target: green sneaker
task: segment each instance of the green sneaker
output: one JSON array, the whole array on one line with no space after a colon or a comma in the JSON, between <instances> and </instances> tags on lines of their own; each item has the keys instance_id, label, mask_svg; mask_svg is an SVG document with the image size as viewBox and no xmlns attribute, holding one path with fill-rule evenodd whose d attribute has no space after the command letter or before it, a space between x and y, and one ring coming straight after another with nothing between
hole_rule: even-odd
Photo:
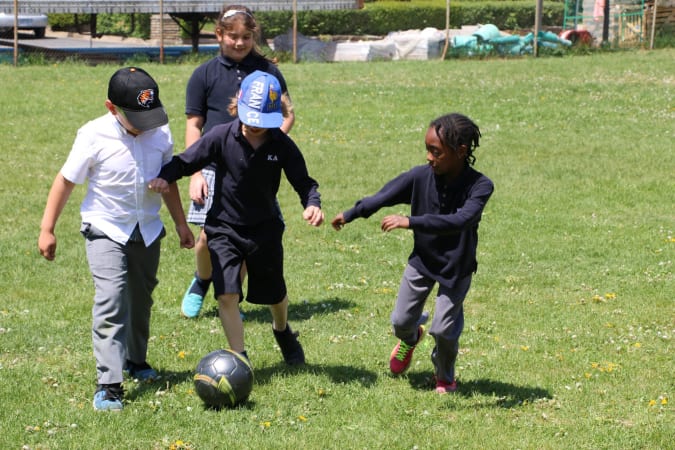
<instances>
[{"instance_id":1,"label":"green sneaker","mask_svg":"<svg viewBox=\"0 0 675 450\"><path fill-rule=\"evenodd\" d=\"M394 348L390 356L390 369L393 374L402 374L410 365L415 348L423 339L426 333L426 329L422 324L418 328L418 339L414 345L409 345L400 340Z\"/></svg>"}]
</instances>

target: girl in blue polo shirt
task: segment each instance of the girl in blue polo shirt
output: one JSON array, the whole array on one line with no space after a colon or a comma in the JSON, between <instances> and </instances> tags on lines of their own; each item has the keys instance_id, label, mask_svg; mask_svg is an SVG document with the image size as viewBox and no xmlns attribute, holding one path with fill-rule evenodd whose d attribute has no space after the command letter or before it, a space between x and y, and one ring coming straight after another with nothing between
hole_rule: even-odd
<instances>
[{"instance_id":1,"label":"girl in blue polo shirt","mask_svg":"<svg viewBox=\"0 0 675 450\"><path fill-rule=\"evenodd\" d=\"M425 302L435 284L439 285L435 302L435 310L429 332L436 341L431 356L435 370L436 392L443 393L455 391L457 387L454 368L459 346L459 338L464 326L463 303L470 286L472 275L476 270L477 231L483 210L494 189L491 180L471 167L475 160L473 153L479 144L480 132L478 126L464 115L453 113L438 118L430 123L425 138L427 165L415 167L390 181L377 194L359 200L354 207L336 216L331 225L337 230L359 217L367 218L383 207L399 204L411 204L410 216L388 215L381 220L381 228L385 233L398 228L413 230L414 245L404 272L391 320L395 336L400 339L390 355L390 371L395 374L401 374L409 367L415 347L424 338L426 317L424 310Z\"/></svg>"}]
</instances>

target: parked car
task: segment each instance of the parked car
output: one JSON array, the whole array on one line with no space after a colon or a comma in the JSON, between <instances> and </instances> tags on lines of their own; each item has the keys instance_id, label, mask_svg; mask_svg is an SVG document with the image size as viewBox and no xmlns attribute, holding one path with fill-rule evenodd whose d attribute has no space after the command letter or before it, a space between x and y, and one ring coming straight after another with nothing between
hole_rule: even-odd
<instances>
[{"instance_id":1,"label":"parked car","mask_svg":"<svg viewBox=\"0 0 675 450\"><path fill-rule=\"evenodd\" d=\"M48 25L48 17L44 14L38 14L34 15L30 14L18 14L18 30L32 30L36 38L43 38L45 35L46 29ZM12 31L14 27L14 15L12 14L0 13L0 34Z\"/></svg>"}]
</instances>

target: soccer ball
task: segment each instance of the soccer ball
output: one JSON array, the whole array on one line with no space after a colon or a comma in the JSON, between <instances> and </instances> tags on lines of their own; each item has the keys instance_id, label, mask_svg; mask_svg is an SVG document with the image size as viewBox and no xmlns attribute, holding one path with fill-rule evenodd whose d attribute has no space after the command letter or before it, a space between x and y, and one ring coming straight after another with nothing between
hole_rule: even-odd
<instances>
[{"instance_id":1,"label":"soccer ball","mask_svg":"<svg viewBox=\"0 0 675 450\"><path fill-rule=\"evenodd\" d=\"M231 350L216 350L203 357L197 365L193 379L196 391L205 404L212 408L233 407L247 400L252 390L254 379L252 367L244 356Z\"/></svg>"}]
</instances>

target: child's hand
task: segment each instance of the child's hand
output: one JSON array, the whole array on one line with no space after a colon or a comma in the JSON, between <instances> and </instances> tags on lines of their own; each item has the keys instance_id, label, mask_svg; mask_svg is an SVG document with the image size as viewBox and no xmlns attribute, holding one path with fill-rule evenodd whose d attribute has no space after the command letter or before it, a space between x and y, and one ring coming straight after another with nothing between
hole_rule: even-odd
<instances>
[{"instance_id":1,"label":"child's hand","mask_svg":"<svg viewBox=\"0 0 675 450\"><path fill-rule=\"evenodd\" d=\"M155 192L165 194L165 193L169 193L169 185L167 181L161 178L155 178L149 182L148 187L151 190Z\"/></svg>"},{"instance_id":2,"label":"child's hand","mask_svg":"<svg viewBox=\"0 0 675 450\"><path fill-rule=\"evenodd\" d=\"M343 226L347 224L344 218L343 213L339 213L332 219L331 224L334 229L338 231L340 231Z\"/></svg>"},{"instance_id":3,"label":"child's hand","mask_svg":"<svg viewBox=\"0 0 675 450\"><path fill-rule=\"evenodd\" d=\"M405 216L397 215L390 215L384 217L381 222L381 227L382 231L387 232L397 228L401 228L405 229L409 228L409 218Z\"/></svg>"},{"instance_id":4,"label":"child's hand","mask_svg":"<svg viewBox=\"0 0 675 450\"><path fill-rule=\"evenodd\" d=\"M313 226L319 226L323 223L324 219L324 213L319 207L315 206L308 206L303 213L303 219Z\"/></svg>"},{"instance_id":5,"label":"child's hand","mask_svg":"<svg viewBox=\"0 0 675 450\"><path fill-rule=\"evenodd\" d=\"M195 203L199 205L205 205L205 200L208 196L208 185L205 179L200 170L191 176L189 188L190 199Z\"/></svg>"},{"instance_id":6,"label":"child's hand","mask_svg":"<svg viewBox=\"0 0 675 450\"><path fill-rule=\"evenodd\" d=\"M176 228L180 241L181 248L189 249L193 248L195 243L193 234L187 224L183 224L181 225L177 225Z\"/></svg>"},{"instance_id":7,"label":"child's hand","mask_svg":"<svg viewBox=\"0 0 675 450\"><path fill-rule=\"evenodd\" d=\"M56 238L54 233L49 232L45 231L41 231L39 237L38 244L39 250L42 256L47 260L52 261L55 259L56 251Z\"/></svg>"}]
</instances>

